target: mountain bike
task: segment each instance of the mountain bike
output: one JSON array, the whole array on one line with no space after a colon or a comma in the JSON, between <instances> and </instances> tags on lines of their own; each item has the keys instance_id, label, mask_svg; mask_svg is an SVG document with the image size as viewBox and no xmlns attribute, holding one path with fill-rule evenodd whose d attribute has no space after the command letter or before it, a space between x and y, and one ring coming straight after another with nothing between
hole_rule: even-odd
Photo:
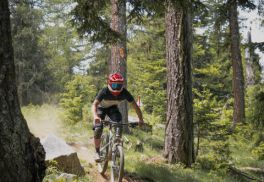
<instances>
[{"instance_id":1,"label":"mountain bike","mask_svg":"<svg viewBox=\"0 0 264 182\"><path fill-rule=\"evenodd\" d=\"M121 182L124 174L124 153L123 149L122 130L122 126L125 125L129 125L130 127L134 127L138 125L138 123L122 123L116 122L109 120L103 120L101 121L104 127L105 126L109 126L107 130L109 131L105 130L101 137L100 159L100 161L98 164L98 171L103 175L106 171L108 166L108 162L111 161L110 167L111 171L111 182Z\"/></svg>"}]
</instances>

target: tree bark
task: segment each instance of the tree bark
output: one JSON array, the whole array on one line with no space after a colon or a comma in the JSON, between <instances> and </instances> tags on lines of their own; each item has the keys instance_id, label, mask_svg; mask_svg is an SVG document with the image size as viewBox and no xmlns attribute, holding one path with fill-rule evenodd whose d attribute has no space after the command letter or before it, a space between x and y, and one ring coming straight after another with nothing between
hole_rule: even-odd
<instances>
[{"instance_id":1,"label":"tree bark","mask_svg":"<svg viewBox=\"0 0 264 182\"><path fill-rule=\"evenodd\" d=\"M121 40L120 40L111 46L111 58L109 64L109 72L112 73L118 72L121 73L125 80L125 86L126 88L127 81L126 77L127 69L127 55L126 38L127 34L126 29L127 31L126 22L126 1L124 0L111 0L112 9L111 12L111 27L114 31L118 32L121 36ZM122 115L122 122L127 124L128 120L128 107L126 102L124 102L120 104L119 108ZM128 132L128 128L127 125L124 129L125 132Z\"/></svg>"},{"instance_id":2,"label":"tree bark","mask_svg":"<svg viewBox=\"0 0 264 182\"><path fill-rule=\"evenodd\" d=\"M239 27L238 24L237 4L237 0L229 0L229 22L231 41L231 56L233 71L233 85L234 103L233 120L233 124L232 122L233 128L239 122L244 122L245 116L245 111L244 90L244 80L242 63L240 47Z\"/></svg>"},{"instance_id":3,"label":"tree bark","mask_svg":"<svg viewBox=\"0 0 264 182\"><path fill-rule=\"evenodd\" d=\"M167 121L165 133L165 140L164 155L170 163L182 162L189 168L194 160L193 139L193 117L192 96L191 59L192 43L191 16L188 7L187 2L184 2L186 6L178 4L173 4L171 0L166 0L166 7L165 19L166 29L166 50L167 72L167 114L166 119Z\"/></svg>"},{"instance_id":4,"label":"tree bark","mask_svg":"<svg viewBox=\"0 0 264 182\"><path fill-rule=\"evenodd\" d=\"M22 115L18 101L17 90L15 79L15 72L11 34L10 21L10 14L7 0L1 0L0 3L0 172L1 170L0 181L9 182L35 182L42 181L45 174L45 152L37 137L36 139L30 132L25 120Z\"/></svg>"}]
</instances>

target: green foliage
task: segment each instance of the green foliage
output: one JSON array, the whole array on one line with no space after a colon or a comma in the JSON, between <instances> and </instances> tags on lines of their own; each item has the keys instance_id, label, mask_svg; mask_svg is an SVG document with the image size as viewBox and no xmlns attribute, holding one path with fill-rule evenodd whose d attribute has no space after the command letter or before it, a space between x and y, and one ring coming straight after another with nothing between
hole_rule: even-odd
<instances>
[{"instance_id":1,"label":"green foliage","mask_svg":"<svg viewBox=\"0 0 264 182\"><path fill-rule=\"evenodd\" d=\"M263 150L262 152L262 147L258 147L262 144L264 140L263 139L259 140L259 133L255 130L253 125L251 124L245 124L241 125L237 125L237 126L230 137L229 138L230 148L233 166L234 165L238 167L247 167L262 168L264 167L264 163L262 158Z\"/></svg>"},{"instance_id":2,"label":"green foliage","mask_svg":"<svg viewBox=\"0 0 264 182\"><path fill-rule=\"evenodd\" d=\"M194 64L193 74L194 76L194 80L193 87L201 91L204 87L210 90L213 95L218 97L218 99L223 99L223 97L229 97L231 94L231 83L232 77L230 67L231 69L231 64L228 55L226 47L226 42L219 42L218 48L214 45L217 44L214 42L216 38L212 32L205 32L205 35L195 35L194 53L193 57L194 56L193 60ZM207 39L211 39L210 42L206 41ZM220 51L222 53L216 53ZM221 38L219 37L217 39Z\"/></svg>"},{"instance_id":3,"label":"green foliage","mask_svg":"<svg viewBox=\"0 0 264 182\"><path fill-rule=\"evenodd\" d=\"M63 91L63 87L65 83L71 80L71 78L74 74L74 68L78 68L82 60L85 59L85 55L90 49L89 44L83 44L81 39L79 39L76 31L71 27L69 23L66 18L66 22L61 26L56 27L51 25L46 25L43 36L41 38L41 43L46 50L45 53L49 61L48 64L48 69L51 71L53 80L53 87L51 88L53 92L59 92ZM61 20L55 20L56 24L59 24Z\"/></svg>"},{"instance_id":4,"label":"green foliage","mask_svg":"<svg viewBox=\"0 0 264 182\"><path fill-rule=\"evenodd\" d=\"M84 119L84 114L86 109L89 109L87 105L87 104L92 103L93 100L96 94L96 89L94 85L93 79L91 77L79 75L75 75L72 80L65 85L65 91L61 96L60 104L65 110L66 120L71 123L75 123L80 121Z\"/></svg>"},{"instance_id":5,"label":"green foliage","mask_svg":"<svg viewBox=\"0 0 264 182\"><path fill-rule=\"evenodd\" d=\"M60 175L64 173L63 172L57 169L59 168L55 167L57 166L57 162L55 161L50 161L49 164L48 168L46 170L46 175L43 180L43 182L87 182L91 181L90 178L91 177L85 176L81 177L77 176L75 176L71 178L65 177Z\"/></svg>"},{"instance_id":6,"label":"green foliage","mask_svg":"<svg viewBox=\"0 0 264 182\"><path fill-rule=\"evenodd\" d=\"M224 168L225 163L217 161L222 160L220 153L224 150L226 150L226 146L220 145L218 147L216 142L215 145L215 150L219 150L218 154L214 156L212 152L208 156L208 152L202 156L204 160L202 160L203 164L210 160L211 169L209 166L202 168L200 162L196 165L191 168L184 168L184 166L180 164L171 165L166 163L165 159L162 156L163 147L164 130L155 126L152 134L147 134L137 129L132 129L132 135L124 135L128 138L129 142L124 144L125 149L125 159L126 163L125 166L126 174L133 179L138 179L145 181L158 181L162 182L171 181L228 181L234 181L227 173L227 172ZM137 140L139 140L143 143L144 149L143 153L134 152L133 147L136 143ZM203 146L204 149L210 149L212 145L209 145L211 141L208 141L207 146ZM148 118L151 117L147 115ZM127 146L131 146L130 148Z\"/></svg>"},{"instance_id":7,"label":"green foliage","mask_svg":"<svg viewBox=\"0 0 264 182\"><path fill-rule=\"evenodd\" d=\"M78 31L80 35L84 36L85 35L90 35L92 40L95 42L107 43L116 41L120 36L117 32L113 31L110 27L110 15L106 13L107 9L110 5L110 1L100 0L87 1L85 0L76 0L77 4L77 6L73 9L72 13L73 17L72 21L77 28Z\"/></svg>"},{"instance_id":8,"label":"green foliage","mask_svg":"<svg viewBox=\"0 0 264 182\"><path fill-rule=\"evenodd\" d=\"M128 87L131 92L135 95L139 95L143 104L143 109L148 113L152 113L157 116L161 116L161 121L165 121L166 97L166 82L165 78L166 72L166 66L164 57L165 53L165 41L164 37L159 36L164 33L164 29L162 19L155 21L150 20L150 21L146 19L143 27L143 24L141 29L134 29L131 27L132 31L130 41L128 46L130 57L128 57Z\"/></svg>"},{"instance_id":9,"label":"green foliage","mask_svg":"<svg viewBox=\"0 0 264 182\"><path fill-rule=\"evenodd\" d=\"M126 39L125 35L120 35L118 32L114 31L110 28L110 19L111 19L109 11L110 7L110 1L102 0L92 0L88 1L84 0L75 0L77 6L72 10L71 14L73 15L72 22L76 26L78 31L81 36L85 36L89 35L93 42L100 42L106 44L116 42L119 40ZM127 12L128 21L132 22L133 19L136 22L141 22L145 14L152 17L155 13L161 15L164 10L164 6L159 6L164 2L161 0L157 0L154 2L151 0L133 0L128 2L130 7ZM123 0L118 3L124 2Z\"/></svg>"},{"instance_id":10,"label":"green foliage","mask_svg":"<svg viewBox=\"0 0 264 182\"><path fill-rule=\"evenodd\" d=\"M223 5L226 2L222 0L217 1L214 0L204 1L203 2L207 10L207 13L201 13L197 15L197 19L194 20L194 26L203 31L200 34L198 30L194 35L193 68L193 74L194 76L193 87L201 91L205 88L209 90L219 100L225 99L225 97L229 97L232 91L231 84L232 83L231 64L228 47L230 43L229 36L229 30L227 24L228 19L227 17L226 10ZM195 11L195 16L197 13Z\"/></svg>"},{"instance_id":11,"label":"green foliage","mask_svg":"<svg viewBox=\"0 0 264 182\"><path fill-rule=\"evenodd\" d=\"M101 48L96 49L96 54L95 52L94 58L89 64L89 66L87 70L87 75L93 77L94 83L95 86L97 91L101 90L102 88L106 86L108 74L107 60L109 59L111 53L109 47L105 46L99 47Z\"/></svg>"},{"instance_id":12,"label":"green foliage","mask_svg":"<svg viewBox=\"0 0 264 182\"><path fill-rule=\"evenodd\" d=\"M227 130L230 122L223 121L227 116L223 117L223 112L225 112L226 108L221 108L221 102L217 101L215 96L206 88L200 92L196 89L193 90L195 94L194 105L194 125L197 126L195 131L197 138L196 146L197 144L196 154L198 154L197 159L197 164L201 169L206 170L218 170L227 166L229 160L231 159L230 156L229 144L227 140Z\"/></svg>"},{"instance_id":13,"label":"green foliage","mask_svg":"<svg viewBox=\"0 0 264 182\"><path fill-rule=\"evenodd\" d=\"M215 140L209 141L211 140L206 140L202 142L201 146L202 150L200 155L198 156L197 161L198 166L205 170L218 170L222 168L226 168L227 167L230 160L231 160L230 155L229 143L223 140L213 141Z\"/></svg>"},{"instance_id":14,"label":"green foliage","mask_svg":"<svg viewBox=\"0 0 264 182\"><path fill-rule=\"evenodd\" d=\"M48 69L44 54L45 51L39 42L42 32L40 28L42 21L43 12L39 9L36 8L34 3L28 0L12 2L10 7L12 15L11 20L12 33L14 52L14 58L16 70L18 93L21 105L26 105L30 103L36 104L40 104L44 102L45 93L49 93L46 88L51 86L51 82L49 82L49 77L50 73Z\"/></svg>"},{"instance_id":15,"label":"green foliage","mask_svg":"<svg viewBox=\"0 0 264 182\"><path fill-rule=\"evenodd\" d=\"M263 168L263 161L258 158L259 153L256 152L254 145L257 137L254 128L249 125L238 125L234 131L229 137L225 139L230 145L211 139L201 138L201 145L197 162L192 168L187 169L179 164L173 165L167 164L162 155L164 140L164 129L154 125L153 133L146 133L136 128L132 129L132 134L124 136L128 137L129 143L124 142L125 154L125 165L126 175L133 179L161 181L168 181L176 179L179 181L231 181L229 182L240 181L230 176L225 169L227 156L226 151L228 147L231 152L229 161L237 167L245 167L249 166L254 167ZM91 137L93 135L91 129L87 130L87 122L82 121L73 125L64 123L61 128L63 128L62 137L68 142L77 142L88 145L89 150L93 148ZM42 122L43 116L50 116L45 119L51 121L55 117L50 117L54 112L60 112L60 108L47 105L39 106L32 106L23 107L23 113L26 119L30 122L30 120L36 120L36 123ZM45 179L51 181L55 181L61 173L54 165L54 168L50 168ZM133 149L138 139L143 142L144 149L143 153L133 151ZM85 182L89 181L93 181L90 176L87 175L82 178L77 178L77 181L81 181ZM88 110L89 121L88 128L91 128L92 124L91 110ZM145 114L145 118L155 120L152 115ZM219 131L225 133L217 128L211 133L218 136L217 132ZM89 168L89 175L97 169L91 169ZM55 120L49 123L56 124ZM85 161L81 161L82 165L85 164ZM224 124L222 121L217 124Z\"/></svg>"},{"instance_id":16,"label":"green foliage","mask_svg":"<svg viewBox=\"0 0 264 182\"><path fill-rule=\"evenodd\" d=\"M264 104L264 86L260 84L248 88L247 91L248 112L248 117L250 122L253 123L256 128L260 130L263 129L264 125L264 116L263 112Z\"/></svg>"},{"instance_id":17,"label":"green foliage","mask_svg":"<svg viewBox=\"0 0 264 182\"><path fill-rule=\"evenodd\" d=\"M163 125L155 126L165 121L166 105L166 73L164 27L164 19L154 15L164 15L164 6L160 6L163 1L141 0L133 0L128 2L128 39L128 87L134 96L141 96L145 120L154 126L153 134L133 130L133 136L126 135L134 146L137 140L142 140L144 147L144 153L139 153L126 149L126 168L128 172L157 181L209 181L228 181L225 169L229 162L239 166L252 166L263 167L264 154L264 147L263 140L256 139L257 132L262 133L264 121L263 111L264 105L264 85L257 85L248 89L247 102L248 125L242 126L238 125L234 132L229 136L228 129L232 119L233 110L232 106L233 100L230 96L232 92L231 85L231 62L229 56L229 39L228 35L226 10L223 1L210 0L205 3L207 11L195 16L194 27L204 27L204 33L194 35L193 73L194 117L197 165L191 169L185 169L180 165L168 165L161 156L164 140L164 130ZM110 29L110 1L101 0L97 1L77 0L44 0L40 8L33 8L24 3L20 3L12 8L12 23L16 65L23 72L22 77L18 76L19 85L24 88L55 93L62 92L60 103L64 110L65 120L68 122L64 129L64 134L67 141L85 141L92 136L92 130L87 131L87 120L92 122L92 115L90 111L90 104L93 100L97 91L105 85L107 73L107 62L110 57L110 51L109 47L96 44L93 49L95 54L91 55L91 40L107 43L120 38L118 34ZM23 114L34 117L40 123L48 119L39 114L38 110L46 110L51 120L56 118L52 111L44 105L40 107L30 106L23 108ZM48 177L55 181L59 171L52 167L47 170ZM77 27L80 34L92 39L83 40L79 38L76 30L69 24L72 18ZM81 70L81 61L89 61L88 70ZM260 74L259 64L254 64L258 79ZM74 1L78 3L72 12L74 16L68 14L72 7ZM258 63L258 57L254 54L253 62ZM88 76L77 75L81 71ZM252 47L263 46L261 43Z\"/></svg>"},{"instance_id":18,"label":"green foliage","mask_svg":"<svg viewBox=\"0 0 264 182\"><path fill-rule=\"evenodd\" d=\"M264 140L261 144L253 149L252 152L254 155L257 155L259 160L264 160Z\"/></svg>"},{"instance_id":19,"label":"green foliage","mask_svg":"<svg viewBox=\"0 0 264 182\"><path fill-rule=\"evenodd\" d=\"M64 181L60 181L56 179L58 176L60 172L59 171L56 166L57 164L57 162L55 161L50 161L49 165L46 170L46 175L44 179L42 180L45 182L50 182L54 181L58 182L62 182Z\"/></svg>"},{"instance_id":20,"label":"green foliage","mask_svg":"<svg viewBox=\"0 0 264 182\"><path fill-rule=\"evenodd\" d=\"M72 0L42 0L44 1L30 0L16 1L10 0L10 7L12 15L12 32L17 80L18 84L18 93L21 105L26 105L30 103L37 104L41 104L46 101L56 102L51 95L55 95L62 91L64 86L71 78L71 77L82 60L87 58L85 56L90 49L89 43L79 38L76 30L71 27L69 12L72 8L73 2Z\"/></svg>"},{"instance_id":21,"label":"green foliage","mask_svg":"<svg viewBox=\"0 0 264 182\"><path fill-rule=\"evenodd\" d=\"M200 92L196 89L193 89L193 90L195 97L193 101L194 103L194 124L195 122L199 126L201 130L207 130L210 124L211 124L218 118L219 118L220 113L218 111L219 108L217 108L218 104L216 98L212 96L214 95L207 89L206 89Z\"/></svg>"}]
</instances>

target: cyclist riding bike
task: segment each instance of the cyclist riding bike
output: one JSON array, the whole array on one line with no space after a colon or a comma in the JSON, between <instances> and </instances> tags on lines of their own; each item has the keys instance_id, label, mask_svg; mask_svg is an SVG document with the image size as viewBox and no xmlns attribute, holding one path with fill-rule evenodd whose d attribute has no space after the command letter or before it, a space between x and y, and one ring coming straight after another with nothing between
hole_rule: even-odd
<instances>
[{"instance_id":1,"label":"cyclist riding bike","mask_svg":"<svg viewBox=\"0 0 264 182\"><path fill-rule=\"evenodd\" d=\"M95 152L96 150L95 156L95 160L96 162L100 162L100 154L99 156L100 150L101 137L103 130L103 126L100 120L104 120L104 119L106 115L112 120L116 122L122 122L122 116L118 108L118 104L126 100L130 103L131 103L137 114L139 120L139 124L140 126L144 124L142 113L140 109L136 103L133 97L125 87L124 89L124 79L122 75L118 73L115 73L108 76L108 86L99 91L92 105L92 111L94 119L94 136Z\"/></svg>"}]
</instances>

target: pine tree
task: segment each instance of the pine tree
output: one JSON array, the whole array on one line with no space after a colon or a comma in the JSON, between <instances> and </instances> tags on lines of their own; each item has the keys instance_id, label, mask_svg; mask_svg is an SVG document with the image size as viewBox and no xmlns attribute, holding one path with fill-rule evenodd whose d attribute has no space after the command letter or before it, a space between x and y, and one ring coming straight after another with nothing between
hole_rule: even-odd
<instances>
[{"instance_id":1,"label":"pine tree","mask_svg":"<svg viewBox=\"0 0 264 182\"><path fill-rule=\"evenodd\" d=\"M1 60L0 65L0 131L1 135L0 140L0 169L1 173L0 177L0 181L13 182L13 181L28 182L41 182L45 174L45 152L39 140L30 133L26 122L21 113L17 93L17 88L15 82L15 70L13 54L12 39L11 37L10 14L7 0L0 0L0 59Z\"/></svg>"},{"instance_id":2,"label":"pine tree","mask_svg":"<svg viewBox=\"0 0 264 182\"><path fill-rule=\"evenodd\" d=\"M126 1L115 0L111 0L111 29L119 34L120 34L121 38L116 42L111 44L111 58L109 64L109 72L112 73L118 72L121 73L124 78L125 82L125 88L127 85L127 80L126 76L127 72L127 54L126 37L127 33L126 16ZM128 107L126 102L122 102L119 106L120 111L122 115L122 122L127 124L128 120ZM124 131L128 132L128 127L126 126Z\"/></svg>"},{"instance_id":3,"label":"pine tree","mask_svg":"<svg viewBox=\"0 0 264 182\"><path fill-rule=\"evenodd\" d=\"M66 83L71 81L74 75L74 71L77 70L76 72L80 71L79 66L82 61L87 59L87 56L91 49L91 43L79 37L78 33L72 26L70 20L71 16L69 13L73 2L70 0L45 0L41 5L42 10L45 17L45 21L42 26L43 26L42 34L39 41L42 47L45 51L45 59L48 69L50 73L47 81L51 86L48 88L50 93L56 94L56 93L64 91Z\"/></svg>"},{"instance_id":4,"label":"pine tree","mask_svg":"<svg viewBox=\"0 0 264 182\"><path fill-rule=\"evenodd\" d=\"M45 61L44 51L39 44L39 39L41 35L42 31L41 32L40 27L42 16L42 12L40 9L36 9L35 5L35 1L24 0L22 1L11 1L11 21L12 33L14 49L14 57L17 75L18 94L21 105L26 105L30 103L36 104L40 104L44 102L44 95L47 90L48 86L47 76L51 74L47 71L47 65Z\"/></svg>"},{"instance_id":5,"label":"pine tree","mask_svg":"<svg viewBox=\"0 0 264 182\"><path fill-rule=\"evenodd\" d=\"M191 40L192 35L191 24L192 24L189 3L191 1L174 3L176 2L170 0L166 0L166 7L165 19L166 29L166 50L167 72L167 121L165 135L164 155L170 163L180 162L190 167L194 160L193 145L193 127L192 92L191 59Z\"/></svg>"},{"instance_id":6,"label":"pine tree","mask_svg":"<svg viewBox=\"0 0 264 182\"><path fill-rule=\"evenodd\" d=\"M156 18L143 17L141 24L135 27L133 23L129 28L128 32L129 31L131 35L129 39L128 46L129 53L128 62L128 89L132 92L134 96L140 96L141 100L143 104L143 109L145 113L152 114L161 118L157 121L165 124L166 106L166 72L165 49L165 39L164 34L165 30L164 23L164 17L154 17Z\"/></svg>"},{"instance_id":7,"label":"pine tree","mask_svg":"<svg viewBox=\"0 0 264 182\"><path fill-rule=\"evenodd\" d=\"M233 127L239 122L244 122L245 118L245 108L244 87L244 78L243 74L242 61L240 47L239 29L238 25L237 4L237 0L230 0L228 1L229 11L229 25L230 29L231 47L231 56L233 72L233 86L234 102L233 123Z\"/></svg>"}]
</instances>

